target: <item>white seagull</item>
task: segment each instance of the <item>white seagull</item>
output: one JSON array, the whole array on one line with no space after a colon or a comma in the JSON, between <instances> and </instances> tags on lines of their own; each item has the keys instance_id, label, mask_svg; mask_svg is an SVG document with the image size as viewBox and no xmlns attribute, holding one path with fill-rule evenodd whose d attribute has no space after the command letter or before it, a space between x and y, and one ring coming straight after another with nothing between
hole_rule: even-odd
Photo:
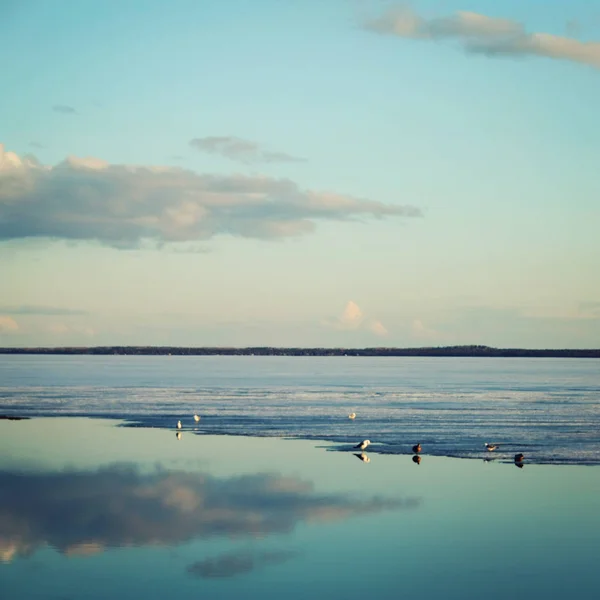
<instances>
[{"instance_id":1,"label":"white seagull","mask_svg":"<svg viewBox=\"0 0 600 600\"><path fill-rule=\"evenodd\" d=\"M348 415L348 418L352 420L356 418L356 414L353 412Z\"/></svg>"},{"instance_id":2,"label":"white seagull","mask_svg":"<svg viewBox=\"0 0 600 600\"><path fill-rule=\"evenodd\" d=\"M194 414L194 419L196 423L200 421L200 416L196 414Z\"/></svg>"},{"instance_id":3,"label":"white seagull","mask_svg":"<svg viewBox=\"0 0 600 600\"><path fill-rule=\"evenodd\" d=\"M177 425L177 429L180 430L182 429L182 425L180 420L178 420Z\"/></svg>"},{"instance_id":4,"label":"white seagull","mask_svg":"<svg viewBox=\"0 0 600 600\"><path fill-rule=\"evenodd\" d=\"M353 447L361 450L365 450L370 443L371 443L370 440L365 440Z\"/></svg>"}]
</instances>

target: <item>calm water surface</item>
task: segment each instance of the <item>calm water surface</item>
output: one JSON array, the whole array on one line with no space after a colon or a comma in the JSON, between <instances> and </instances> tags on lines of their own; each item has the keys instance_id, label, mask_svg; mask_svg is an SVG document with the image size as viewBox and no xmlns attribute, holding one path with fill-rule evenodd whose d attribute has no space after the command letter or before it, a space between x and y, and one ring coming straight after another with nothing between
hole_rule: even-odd
<instances>
[{"instance_id":1,"label":"calm water surface","mask_svg":"<svg viewBox=\"0 0 600 600\"><path fill-rule=\"evenodd\" d=\"M5 600L197 597L212 598L326 598L351 600L368 598L481 599L491 600L576 597L584 600L600 598L597 561L600 538L600 467L525 464L520 470L513 464L426 456L416 465L409 456L370 454L370 462L363 462L351 452L330 452L327 442L184 434L179 439L168 429L121 428L104 419L44 418L23 421L0 421L0 596Z\"/></svg>"},{"instance_id":2,"label":"calm water surface","mask_svg":"<svg viewBox=\"0 0 600 600\"><path fill-rule=\"evenodd\" d=\"M409 453L412 445L419 441L430 455L481 458L485 442L500 444L499 460L511 460L516 452L525 452L531 462L600 464L600 361L590 359L392 358L342 357L254 357L0 356L0 413L34 415L110 416L151 427L172 427L179 418L188 430L195 425L191 417L196 411L202 417L198 433L293 437L348 443L371 439L371 452L401 454ZM346 418L350 412L358 413L355 422Z\"/></svg>"}]
</instances>

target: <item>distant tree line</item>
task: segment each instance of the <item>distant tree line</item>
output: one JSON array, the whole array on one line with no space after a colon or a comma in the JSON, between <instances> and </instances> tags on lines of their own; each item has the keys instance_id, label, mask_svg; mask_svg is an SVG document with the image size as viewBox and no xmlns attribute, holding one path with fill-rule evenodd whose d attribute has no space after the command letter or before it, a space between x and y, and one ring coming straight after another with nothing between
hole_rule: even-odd
<instances>
[{"instance_id":1,"label":"distant tree line","mask_svg":"<svg viewBox=\"0 0 600 600\"><path fill-rule=\"evenodd\" d=\"M496 348L480 345L409 348L388 348L384 347L370 348L299 348L253 347L238 348L232 347L180 347L158 346L110 346L88 347L51 347L29 348L0 348L0 354L41 354L64 355L166 355L205 356L212 355L235 356L247 355L262 356L357 356L380 357L418 356L447 357L552 357L575 358L600 358L600 349L540 349Z\"/></svg>"}]
</instances>

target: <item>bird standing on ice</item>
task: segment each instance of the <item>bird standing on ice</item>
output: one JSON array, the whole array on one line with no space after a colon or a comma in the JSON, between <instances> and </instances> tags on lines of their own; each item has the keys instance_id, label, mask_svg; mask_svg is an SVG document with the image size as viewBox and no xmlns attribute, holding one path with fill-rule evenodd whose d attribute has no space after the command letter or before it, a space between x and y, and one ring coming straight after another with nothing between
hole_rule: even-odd
<instances>
[{"instance_id":1,"label":"bird standing on ice","mask_svg":"<svg viewBox=\"0 0 600 600\"><path fill-rule=\"evenodd\" d=\"M353 447L361 450L365 450L370 443L371 443L370 440L365 440Z\"/></svg>"},{"instance_id":2,"label":"bird standing on ice","mask_svg":"<svg viewBox=\"0 0 600 600\"><path fill-rule=\"evenodd\" d=\"M194 417L193 417L196 423L200 421L200 416L196 414L194 414Z\"/></svg>"},{"instance_id":3,"label":"bird standing on ice","mask_svg":"<svg viewBox=\"0 0 600 600\"><path fill-rule=\"evenodd\" d=\"M177 425L177 429L180 430L182 429L182 425L180 420L178 420Z\"/></svg>"},{"instance_id":4,"label":"bird standing on ice","mask_svg":"<svg viewBox=\"0 0 600 600\"><path fill-rule=\"evenodd\" d=\"M485 448L486 446L487 450L491 452L496 450L498 447L498 445L494 444L485 443Z\"/></svg>"},{"instance_id":5,"label":"bird standing on ice","mask_svg":"<svg viewBox=\"0 0 600 600\"><path fill-rule=\"evenodd\" d=\"M348 415L348 418L352 420L356 418L356 414L353 412Z\"/></svg>"}]
</instances>

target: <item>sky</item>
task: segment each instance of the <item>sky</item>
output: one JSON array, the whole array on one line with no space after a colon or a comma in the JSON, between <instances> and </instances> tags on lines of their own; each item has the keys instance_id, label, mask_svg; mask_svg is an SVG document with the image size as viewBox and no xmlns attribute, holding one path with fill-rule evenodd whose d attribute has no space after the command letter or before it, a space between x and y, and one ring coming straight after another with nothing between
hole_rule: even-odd
<instances>
[{"instance_id":1,"label":"sky","mask_svg":"<svg viewBox=\"0 0 600 600\"><path fill-rule=\"evenodd\" d=\"M465 344L537 348L600 348L600 179L597 174L600 151L600 0L424 0L401 4L380 0L172 0L127 0L112 2L52 0L0 1L0 83L0 347L113 345L399 347Z\"/></svg>"}]
</instances>

